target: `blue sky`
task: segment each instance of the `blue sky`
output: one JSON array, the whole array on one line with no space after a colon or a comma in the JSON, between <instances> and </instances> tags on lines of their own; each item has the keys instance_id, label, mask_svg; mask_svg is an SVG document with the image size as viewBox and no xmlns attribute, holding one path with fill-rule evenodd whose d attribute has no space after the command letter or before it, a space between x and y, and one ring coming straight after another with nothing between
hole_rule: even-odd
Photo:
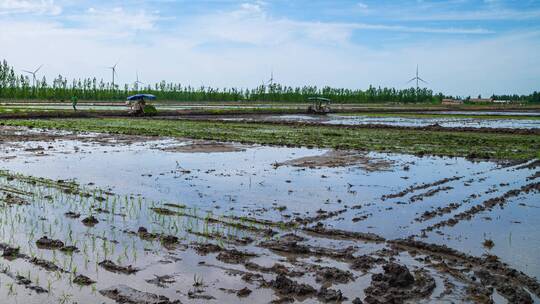
<instances>
[{"instance_id":1,"label":"blue sky","mask_svg":"<svg viewBox=\"0 0 540 304\"><path fill-rule=\"evenodd\" d=\"M18 69L30 69L43 63L43 74L49 78L62 73L70 78L92 76L108 80L110 76L106 68L118 61L118 80L123 83L133 83L137 72L141 81L149 83L165 80L194 85L252 87L267 81L272 71L277 82L290 85L326 85L354 88L366 88L370 85L406 88L418 64L422 76L433 90L455 95L487 95L506 92L527 93L540 88L540 1L464 0L436 1L419 0L399 1L300 0L250 1L221 0L179 1L106 1L0 0L0 58L5 58Z\"/></svg>"}]
</instances>

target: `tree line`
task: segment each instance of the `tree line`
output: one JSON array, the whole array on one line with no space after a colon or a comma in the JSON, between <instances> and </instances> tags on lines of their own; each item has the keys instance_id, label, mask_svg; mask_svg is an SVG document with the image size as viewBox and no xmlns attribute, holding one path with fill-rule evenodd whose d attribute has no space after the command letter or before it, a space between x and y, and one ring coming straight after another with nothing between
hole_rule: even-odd
<instances>
[{"instance_id":1,"label":"tree line","mask_svg":"<svg viewBox=\"0 0 540 304\"><path fill-rule=\"evenodd\" d=\"M196 87L163 81L153 84L140 87L136 84L119 86L95 77L69 80L60 74L49 83L45 77L34 79L16 72L4 59L0 65L0 98L4 99L45 100L59 101L68 100L75 96L80 100L112 101L117 100L125 100L128 96L138 93L146 93L156 95L157 99L184 102L221 101L299 102L307 102L309 97L321 97L328 98L337 103L367 103L390 102L402 103L427 102L435 103L439 102L445 97L442 93L434 94L432 90L425 88L414 89L416 88L401 89L376 87L370 86L367 90L310 86L294 87L277 84L264 84L252 89L232 88L214 88L206 86Z\"/></svg>"},{"instance_id":2,"label":"tree line","mask_svg":"<svg viewBox=\"0 0 540 304\"><path fill-rule=\"evenodd\" d=\"M519 102L532 103L540 103L540 92L534 91L534 92L528 95L507 94L499 95L492 95L491 98L495 100L515 101Z\"/></svg>"}]
</instances>

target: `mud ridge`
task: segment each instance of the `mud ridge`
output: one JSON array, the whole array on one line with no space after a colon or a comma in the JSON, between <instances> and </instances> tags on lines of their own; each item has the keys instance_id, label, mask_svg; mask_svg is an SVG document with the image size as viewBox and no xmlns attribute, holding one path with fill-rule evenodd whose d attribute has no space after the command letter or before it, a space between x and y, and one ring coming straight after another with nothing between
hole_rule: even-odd
<instances>
[{"instance_id":1,"label":"mud ridge","mask_svg":"<svg viewBox=\"0 0 540 304\"><path fill-rule=\"evenodd\" d=\"M411 252L417 252L419 251L433 258L437 258L441 259L450 260L454 263L458 263L464 266L470 265L478 267L500 275L505 278L507 283L512 282L516 285L521 286L525 286L533 293L537 296L540 296L540 283L535 279L530 277L524 273L511 268L506 264L498 260L498 258L492 255L488 255L481 257L477 257L469 255L443 245L430 244L411 239L400 239L387 242L399 250L405 250Z\"/></svg>"},{"instance_id":2,"label":"mud ridge","mask_svg":"<svg viewBox=\"0 0 540 304\"><path fill-rule=\"evenodd\" d=\"M384 195L380 198L383 200L402 197L410 193L414 192L418 190L426 189L432 187L439 186L443 184L463 178L463 176L453 176L455 177L446 178L436 181L432 183L427 183L414 186L412 186L400 192L392 194Z\"/></svg>"},{"instance_id":3,"label":"mud ridge","mask_svg":"<svg viewBox=\"0 0 540 304\"><path fill-rule=\"evenodd\" d=\"M500 196L493 198L487 200L477 205L476 205L465 211L455 215L451 218L440 222L423 229L423 231L431 231L446 226L452 226L456 225L459 221L463 220L467 220L471 219L474 215L480 212L488 211L498 205L502 207L506 204L508 199L511 198L516 197L523 193L528 193L534 191L540 191L540 182L525 185L518 189L509 190L504 194Z\"/></svg>"}]
</instances>

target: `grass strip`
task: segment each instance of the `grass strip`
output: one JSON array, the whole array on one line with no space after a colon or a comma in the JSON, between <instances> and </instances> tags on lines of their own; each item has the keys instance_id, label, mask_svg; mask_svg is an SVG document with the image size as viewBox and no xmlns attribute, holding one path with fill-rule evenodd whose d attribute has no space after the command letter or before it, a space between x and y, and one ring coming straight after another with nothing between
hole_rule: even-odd
<instances>
[{"instance_id":1,"label":"grass strip","mask_svg":"<svg viewBox=\"0 0 540 304\"><path fill-rule=\"evenodd\" d=\"M540 136L536 135L488 133L399 129L351 129L322 126L292 125L278 125L258 123L193 121L173 120L117 118L92 118L90 119L0 120L0 124L79 131L86 131L138 135L163 136L274 145L316 147L342 149L353 149L369 151L403 153L420 155L457 156L482 159L507 160L526 160L540 157Z\"/></svg>"}]
</instances>

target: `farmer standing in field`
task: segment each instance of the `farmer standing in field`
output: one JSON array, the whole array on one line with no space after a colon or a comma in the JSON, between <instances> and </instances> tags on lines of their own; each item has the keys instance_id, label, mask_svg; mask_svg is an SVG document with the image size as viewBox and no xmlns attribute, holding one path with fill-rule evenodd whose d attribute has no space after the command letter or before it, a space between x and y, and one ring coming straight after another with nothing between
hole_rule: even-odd
<instances>
[{"instance_id":1,"label":"farmer standing in field","mask_svg":"<svg viewBox=\"0 0 540 304\"><path fill-rule=\"evenodd\" d=\"M78 99L76 96L72 96L71 100L73 109L75 110L73 111L77 111L76 107Z\"/></svg>"}]
</instances>

